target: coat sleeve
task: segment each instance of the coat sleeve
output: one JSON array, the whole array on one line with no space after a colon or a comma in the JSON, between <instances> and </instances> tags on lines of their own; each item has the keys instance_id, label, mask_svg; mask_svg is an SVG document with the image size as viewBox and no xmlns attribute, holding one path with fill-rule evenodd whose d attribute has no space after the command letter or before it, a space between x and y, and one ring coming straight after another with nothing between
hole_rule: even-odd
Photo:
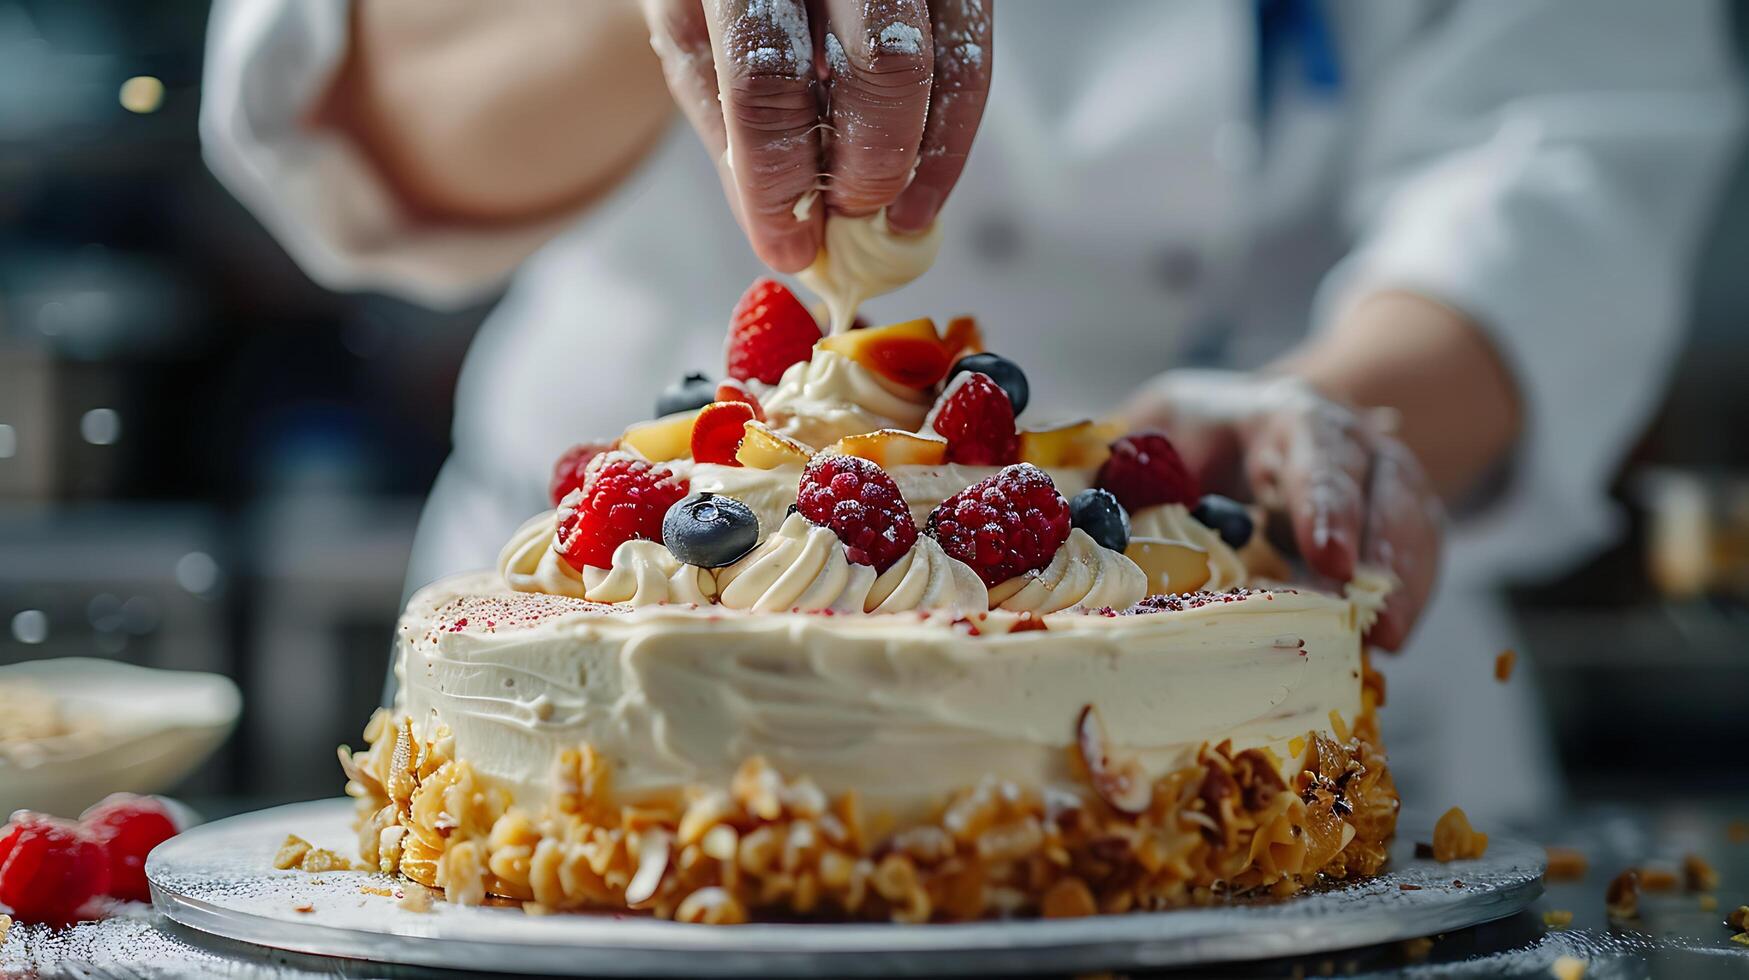
<instances>
[{"instance_id":1,"label":"coat sleeve","mask_svg":"<svg viewBox=\"0 0 1749 980\"><path fill-rule=\"evenodd\" d=\"M1527 427L1502 493L1460 530L1452 558L1467 559L1487 576L1547 574L1583 556L1614 534L1619 518L1606 496L1608 483L1655 408L1682 339L1692 267L1716 195L1735 153L1744 112L1726 8L1712 0L1515 0L1506 4L1485 0L1454 5L1360 89L1365 105L1346 206L1358 246L1330 275L1320 292L1320 319L1327 322L1369 293L1391 288L1420 292L1466 313L1487 332L1515 378L1527 408Z\"/></svg>"},{"instance_id":2,"label":"coat sleeve","mask_svg":"<svg viewBox=\"0 0 1749 980\"><path fill-rule=\"evenodd\" d=\"M499 288L519 262L571 223L573 215L522 224L478 228L415 223L364 154L341 134L312 126L307 120L341 63L348 43L348 0L218 0L213 6L207 37L200 130L205 160L218 179L256 215L313 280L335 290L380 290L437 307L451 307L479 300Z\"/></svg>"}]
</instances>

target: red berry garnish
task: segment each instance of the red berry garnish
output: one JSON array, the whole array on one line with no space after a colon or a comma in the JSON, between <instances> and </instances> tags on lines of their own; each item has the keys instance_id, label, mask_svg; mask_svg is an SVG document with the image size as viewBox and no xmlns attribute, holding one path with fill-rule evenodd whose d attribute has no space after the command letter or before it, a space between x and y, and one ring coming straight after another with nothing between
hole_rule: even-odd
<instances>
[{"instance_id":1,"label":"red berry garnish","mask_svg":"<svg viewBox=\"0 0 1749 980\"><path fill-rule=\"evenodd\" d=\"M695 462L735 466L741 466L735 455L744 435L746 422L754 420L756 415L751 405L738 401L719 401L706 406L700 412L694 422L691 434L691 453Z\"/></svg>"},{"instance_id":2,"label":"red berry garnish","mask_svg":"<svg viewBox=\"0 0 1749 980\"><path fill-rule=\"evenodd\" d=\"M857 457L824 454L815 456L804 469L798 491L797 510L807 521L831 529L845 546L848 560L885 571L914 545L918 532L906 502L893 479L877 463Z\"/></svg>"},{"instance_id":3,"label":"red berry garnish","mask_svg":"<svg viewBox=\"0 0 1749 980\"><path fill-rule=\"evenodd\" d=\"M117 898L139 901L150 901L150 895L144 870L146 857L154 847L177 834L177 829L166 807L154 798L121 793L110 796L86 811L81 818L81 823L102 845L107 855L110 877L108 894Z\"/></svg>"},{"instance_id":4,"label":"red berry garnish","mask_svg":"<svg viewBox=\"0 0 1749 980\"><path fill-rule=\"evenodd\" d=\"M1165 435L1157 431L1141 431L1121 437L1110 445L1111 455L1100 468L1096 477L1096 485L1111 492L1131 515L1144 507L1172 503L1192 505L1201 497L1199 483Z\"/></svg>"},{"instance_id":5,"label":"red berry garnish","mask_svg":"<svg viewBox=\"0 0 1749 980\"><path fill-rule=\"evenodd\" d=\"M549 498L555 507L573 490L582 486L587 465L594 457L615 447L617 443L581 443L568 449L555 464L549 485Z\"/></svg>"},{"instance_id":6,"label":"red berry garnish","mask_svg":"<svg viewBox=\"0 0 1749 980\"><path fill-rule=\"evenodd\" d=\"M611 566L613 552L620 544L633 539L662 541L661 525L668 508L688 494L688 483L665 468L624 452L615 451L602 454L590 463L583 486L567 495L558 507L554 547L574 568Z\"/></svg>"},{"instance_id":7,"label":"red berry garnish","mask_svg":"<svg viewBox=\"0 0 1749 980\"><path fill-rule=\"evenodd\" d=\"M809 360L815 343L822 337L815 319L788 288L774 280L762 278L754 282L738 302L732 315L727 346L727 375L742 380L756 379L767 384L775 384L787 368L796 363Z\"/></svg>"},{"instance_id":8,"label":"red berry garnish","mask_svg":"<svg viewBox=\"0 0 1749 980\"><path fill-rule=\"evenodd\" d=\"M975 372L959 374L943 393L931 413L929 424L947 440L946 458L950 462L972 465L1004 465L1015 462L1019 455L1019 443L1012 400L988 375Z\"/></svg>"},{"instance_id":9,"label":"red berry garnish","mask_svg":"<svg viewBox=\"0 0 1749 980\"><path fill-rule=\"evenodd\" d=\"M759 399L744 382L736 379L728 379L718 384L715 395L715 402L741 402L751 406L755 419L762 422L767 420Z\"/></svg>"},{"instance_id":10,"label":"red berry garnish","mask_svg":"<svg viewBox=\"0 0 1749 980\"><path fill-rule=\"evenodd\" d=\"M81 908L108 890L110 871L104 850L98 840L75 823L19 810L0 836L0 905L6 905L19 920L60 925L75 921Z\"/></svg>"},{"instance_id":11,"label":"red berry garnish","mask_svg":"<svg viewBox=\"0 0 1749 980\"><path fill-rule=\"evenodd\" d=\"M995 586L1019 574L1045 567L1069 536L1071 525L1070 507L1045 471L1025 463L1009 466L944 500L930 515L925 532L937 539L946 553L972 567L987 586Z\"/></svg>"}]
</instances>

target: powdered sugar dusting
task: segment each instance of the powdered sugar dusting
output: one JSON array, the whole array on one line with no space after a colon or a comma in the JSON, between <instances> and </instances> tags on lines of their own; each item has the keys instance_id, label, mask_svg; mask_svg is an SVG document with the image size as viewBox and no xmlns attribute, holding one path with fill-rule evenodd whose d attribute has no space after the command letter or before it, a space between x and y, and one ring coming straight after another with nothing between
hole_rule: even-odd
<instances>
[{"instance_id":1,"label":"powdered sugar dusting","mask_svg":"<svg viewBox=\"0 0 1749 980\"><path fill-rule=\"evenodd\" d=\"M825 36L825 48L828 65L835 72L846 72L849 68L849 62L845 50L840 41L834 33L828 32Z\"/></svg>"},{"instance_id":2,"label":"powdered sugar dusting","mask_svg":"<svg viewBox=\"0 0 1749 980\"><path fill-rule=\"evenodd\" d=\"M878 37L879 46L885 51L909 54L917 54L921 52L922 32L917 26L894 21L880 31Z\"/></svg>"},{"instance_id":3,"label":"powdered sugar dusting","mask_svg":"<svg viewBox=\"0 0 1749 980\"><path fill-rule=\"evenodd\" d=\"M732 33L746 45L743 57L749 69L762 73L785 72L796 78L804 78L812 69L812 42L805 10L800 0L752 0L742 21Z\"/></svg>"}]
</instances>

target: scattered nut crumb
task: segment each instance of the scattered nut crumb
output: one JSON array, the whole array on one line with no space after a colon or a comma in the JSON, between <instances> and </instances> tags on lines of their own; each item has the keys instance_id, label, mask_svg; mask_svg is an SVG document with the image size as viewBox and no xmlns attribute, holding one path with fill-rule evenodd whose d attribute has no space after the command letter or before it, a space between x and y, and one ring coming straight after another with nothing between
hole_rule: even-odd
<instances>
[{"instance_id":1,"label":"scattered nut crumb","mask_svg":"<svg viewBox=\"0 0 1749 980\"><path fill-rule=\"evenodd\" d=\"M432 906L432 899L431 892L423 886L409 883L405 896L398 903L399 907L408 911L420 913L429 912Z\"/></svg>"},{"instance_id":2,"label":"scattered nut crumb","mask_svg":"<svg viewBox=\"0 0 1749 980\"><path fill-rule=\"evenodd\" d=\"M1717 870L1708 862L1698 854L1690 853L1684 856L1682 866L1686 889L1692 892L1711 892L1718 888L1720 880Z\"/></svg>"},{"instance_id":3,"label":"scattered nut crumb","mask_svg":"<svg viewBox=\"0 0 1749 980\"><path fill-rule=\"evenodd\" d=\"M1464 882L1460 879L1454 879L1452 882L1452 886L1455 888L1464 888L1465 886Z\"/></svg>"},{"instance_id":4,"label":"scattered nut crumb","mask_svg":"<svg viewBox=\"0 0 1749 980\"><path fill-rule=\"evenodd\" d=\"M1638 869L1630 868L1617 875L1607 886L1605 896L1607 913L1611 919L1624 920L1638 918L1640 884Z\"/></svg>"},{"instance_id":5,"label":"scattered nut crumb","mask_svg":"<svg viewBox=\"0 0 1749 980\"><path fill-rule=\"evenodd\" d=\"M1542 917L1545 926L1551 929L1560 930L1567 928L1572 922L1574 914L1571 910L1557 909L1552 909L1545 912Z\"/></svg>"},{"instance_id":6,"label":"scattered nut crumb","mask_svg":"<svg viewBox=\"0 0 1749 980\"><path fill-rule=\"evenodd\" d=\"M1494 662L1494 677L1499 682L1504 683L1510 680L1518 657L1514 650L1506 649L1497 655Z\"/></svg>"},{"instance_id":7,"label":"scattered nut crumb","mask_svg":"<svg viewBox=\"0 0 1749 980\"><path fill-rule=\"evenodd\" d=\"M1424 959L1429 955L1434 944L1433 938L1428 937L1417 937L1403 942L1402 946L1404 956L1411 961L1419 961Z\"/></svg>"},{"instance_id":8,"label":"scattered nut crumb","mask_svg":"<svg viewBox=\"0 0 1749 980\"><path fill-rule=\"evenodd\" d=\"M1638 869L1640 884L1643 891L1657 893L1667 892L1675 890L1678 884L1678 877L1672 870L1662 867L1642 867Z\"/></svg>"},{"instance_id":9,"label":"scattered nut crumb","mask_svg":"<svg viewBox=\"0 0 1749 980\"><path fill-rule=\"evenodd\" d=\"M1588 965L1586 960L1567 955L1562 955L1557 958L1550 967L1550 974L1560 980L1581 980L1584 976Z\"/></svg>"},{"instance_id":10,"label":"scattered nut crumb","mask_svg":"<svg viewBox=\"0 0 1749 980\"><path fill-rule=\"evenodd\" d=\"M360 887L360 893L392 898L396 896L396 892L391 888L366 885Z\"/></svg>"},{"instance_id":11,"label":"scattered nut crumb","mask_svg":"<svg viewBox=\"0 0 1749 980\"><path fill-rule=\"evenodd\" d=\"M1430 843L1418 841L1414 845L1414 856L1418 859L1433 859L1434 856L1433 845Z\"/></svg>"},{"instance_id":12,"label":"scattered nut crumb","mask_svg":"<svg viewBox=\"0 0 1749 980\"><path fill-rule=\"evenodd\" d=\"M1749 904L1732 910L1726 917L1726 922L1731 928L1741 931L1749 931Z\"/></svg>"},{"instance_id":13,"label":"scattered nut crumb","mask_svg":"<svg viewBox=\"0 0 1749 980\"><path fill-rule=\"evenodd\" d=\"M310 913L314 911L314 904L309 902L304 902L304 903L294 906L293 910L299 913Z\"/></svg>"},{"instance_id":14,"label":"scattered nut crumb","mask_svg":"<svg viewBox=\"0 0 1749 980\"><path fill-rule=\"evenodd\" d=\"M276 869L285 870L295 869L310 873L351 870L352 864L348 859L330 850L314 847L307 841L296 835L288 835L274 859L273 865Z\"/></svg>"},{"instance_id":15,"label":"scattered nut crumb","mask_svg":"<svg viewBox=\"0 0 1749 980\"><path fill-rule=\"evenodd\" d=\"M1436 823L1433 834L1432 855L1435 860L1445 862L1461 859L1472 859L1484 857L1489 836L1473 829L1461 808L1452 806Z\"/></svg>"},{"instance_id":16,"label":"scattered nut crumb","mask_svg":"<svg viewBox=\"0 0 1749 980\"><path fill-rule=\"evenodd\" d=\"M311 848L310 843L295 835L288 835L274 858L273 865L276 869L289 870L296 867Z\"/></svg>"},{"instance_id":17,"label":"scattered nut crumb","mask_svg":"<svg viewBox=\"0 0 1749 980\"><path fill-rule=\"evenodd\" d=\"M1698 903L1701 910L1710 912L1718 910L1719 904L1717 896L1710 894L1701 894L1698 899Z\"/></svg>"},{"instance_id":18,"label":"scattered nut crumb","mask_svg":"<svg viewBox=\"0 0 1749 980\"><path fill-rule=\"evenodd\" d=\"M1547 856L1547 869L1545 877L1549 881L1574 881L1582 879L1588 869L1588 859L1583 853L1571 848L1550 846L1545 848Z\"/></svg>"},{"instance_id":19,"label":"scattered nut crumb","mask_svg":"<svg viewBox=\"0 0 1749 980\"><path fill-rule=\"evenodd\" d=\"M1400 883L1398 886L1399 890L1404 892L1422 890L1423 886L1410 883Z\"/></svg>"}]
</instances>

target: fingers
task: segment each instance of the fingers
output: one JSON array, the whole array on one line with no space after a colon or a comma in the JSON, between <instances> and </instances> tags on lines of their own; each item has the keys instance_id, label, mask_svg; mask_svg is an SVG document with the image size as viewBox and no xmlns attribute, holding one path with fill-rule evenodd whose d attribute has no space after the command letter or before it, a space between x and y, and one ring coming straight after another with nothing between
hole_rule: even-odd
<instances>
[{"instance_id":1,"label":"fingers","mask_svg":"<svg viewBox=\"0 0 1749 980\"><path fill-rule=\"evenodd\" d=\"M897 231L918 232L930 226L962 172L986 104L991 76L991 14L984 0L937 0L932 6L932 28L934 44L933 79L915 174L888 211L889 224Z\"/></svg>"},{"instance_id":2,"label":"fingers","mask_svg":"<svg viewBox=\"0 0 1749 980\"><path fill-rule=\"evenodd\" d=\"M700 0L643 0L642 6L651 34L650 43L661 65L671 96L698 135L718 169L728 203L737 221L744 226L736 183L727 160L727 144L722 107L718 93L718 78L705 9Z\"/></svg>"},{"instance_id":3,"label":"fingers","mask_svg":"<svg viewBox=\"0 0 1749 980\"><path fill-rule=\"evenodd\" d=\"M1440 546L1444 514L1438 497L1413 454L1395 439L1375 436L1372 469L1369 480L1366 518L1361 540L1361 561L1391 570L1400 584L1387 597L1385 608L1367 636L1367 641L1385 649L1400 650L1431 594L1438 572Z\"/></svg>"},{"instance_id":4,"label":"fingers","mask_svg":"<svg viewBox=\"0 0 1749 980\"><path fill-rule=\"evenodd\" d=\"M797 272L812 262L820 244L824 209L813 208L805 220L796 220L795 203L814 187L819 168L820 143L816 126L819 114L811 38L806 8L800 0L707 0L706 16L715 62L729 166L733 175L740 219L759 258L780 272Z\"/></svg>"},{"instance_id":5,"label":"fingers","mask_svg":"<svg viewBox=\"0 0 1749 980\"><path fill-rule=\"evenodd\" d=\"M831 209L850 215L867 214L893 203L911 180L924 130L935 58L933 28L925 0L824 0L830 27L823 40L828 72L828 124L832 132L826 146L827 173L826 202Z\"/></svg>"},{"instance_id":6,"label":"fingers","mask_svg":"<svg viewBox=\"0 0 1749 980\"><path fill-rule=\"evenodd\" d=\"M1319 401L1295 411L1267 416L1247 460L1247 474L1260 502L1283 509L1290 517L1298 550L1314 572L1344 582L1352 578L1359 555L1372 454L1357 416L1339 406Z\"/></svg>"}]
</instances>

